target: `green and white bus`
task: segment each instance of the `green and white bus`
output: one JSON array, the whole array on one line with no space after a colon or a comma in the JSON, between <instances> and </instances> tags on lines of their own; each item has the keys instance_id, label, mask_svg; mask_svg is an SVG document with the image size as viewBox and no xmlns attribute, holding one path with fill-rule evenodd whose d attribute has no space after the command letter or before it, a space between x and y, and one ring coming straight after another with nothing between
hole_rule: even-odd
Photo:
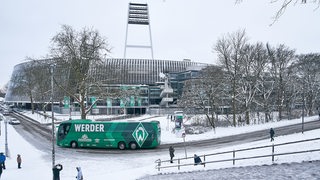
<instances>
[{"instance_id":1,"label":"green and white bus","mask_svg":"<svg viewBox=\"0 0 320 180\"><path fill-rule=\"evenodd\" d=\"M126 149L149 148L154 148L160 145L161 130L159 121L143 122L131 122L119 121L115 122L111 121L105 122L94 121L85 119L86 120L71 120L65 121L60 124L58 128L57 135L57 144L58 146L75 148L79 147L98 148L118 148L122 150L128 148Z\"/></svg>"}]
</instances>

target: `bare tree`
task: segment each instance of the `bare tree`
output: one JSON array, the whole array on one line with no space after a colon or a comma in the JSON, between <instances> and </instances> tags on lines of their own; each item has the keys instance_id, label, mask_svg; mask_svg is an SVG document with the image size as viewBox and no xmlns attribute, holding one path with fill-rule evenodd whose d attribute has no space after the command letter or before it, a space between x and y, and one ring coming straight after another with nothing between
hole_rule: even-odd
<instances>
[{"instance_id":1,"label":"bare tree","mask_svg":"<svg viewBox=\"0 0 320 180\"><path fill-rule=\"evenodd\" d=\"M241 64L244 59L245 53L244 53L247 43L247 39L245 30L239 30L236 32L228 35L219 39L218 40L214 48L214 49L218 54L218 58L224 69L225 69L226 73L227 80L228 80L232 89L231 92L232 105L233 119L233 125L236 126L236 111L237 111L236 107L238 92L237 90L239 86L239 79L242 75L240 71Z\"/></svg>"},{"instance_id":2,"label":"bare tree","mask_svg":"<svg viewBox=\"0 0 320 180\"><path fill-rule=\"evenodd\" d=\"M303 4L312 3L317 4L317 7L315 8L318 8L320 4L320 0L308 0L310 1L304 0L281 0L282 2L282 4L279 10L278 10L273 18L274 19L272 24L271 25L275 23L285 12L288 6L292 4L294 4L294 5L299 3L300 1L302 5ZM274 3L280 1L278 0L272 0L271 3Z\"/></svg>"},{"instance_id":3,"label":"bare tree","mask_svg":"<svg viewBox=\"0 0 320 180\"><path fill-rule=\"evenodd\" d=\"M305 108L308 115L310 116L314 114L313 110L315 110L319 105L316 104L318 99L320 98L320 54L317 54L312 53L308 54L304 54L297 56L298 60L295 64L293 64L291 68L292 68L296 75L298 80L298 85L300 93L300 99L305 102Z\"/></svg>"},{"instance_id":4,"label":"bare tree","mask_svg":"<svg viewBox=\"0 0 320 180\"><path fill-rule=\"evenodd\" d=\"M270 3L275 3L280 2L281 4L280 8L278 9L273 18L273 23L272 21L271 25L275 23L285 12L289 5L304 4L306 4L311 3L316 5L316 8L314 9L318 9L320 5L320 0L270 0ZM236 0L236 3L240 3L244 0Z\"/></svg>"},{"instance_id":5,"label":"bare tree","mask_svg":"<svg viewBox=\"0 0 320 180\"><path fill-rule=\"evenodd\" d=\"M33 69L32 70L35 77L34 79L36 83L36 85L34 88L35 94L34 99L37 103L38 107L37 108L42 110L45 113L47 109L47 106L50 102L48 97L52 97L50 96L51 92L51 83L49 73L50 75L50 70L48 65L49 64L42 60L34 60L30 58L30 62L31 60L35 65Z\"/></svg>"},{"instance_id":6,"label":"bare tree","mask_svg":"<svg viewBox=\"0 0 320 180\"><path fill-rule=\"evenodd\" d=\"M277 120L281 120L282 116L283 108L285 104L285 97L286 87L288 86L288 82L291 82L286 79L290 76L289 75L290 71L288 71L288 67L293 63L295 51L289 48L282 44L277 47L274 48L267 44L268 55L271 61L270 73L274 79L275 83L275 85L277 88L275 94L276 92L276 100L275 100L279 115L279 119Z\"/></svg>"},{"instance_id":7,"label":"bare tree","mask_svg":"<svg viewBox=\"0 0 320 180\"><path fill-rule=\"evenodd\" d=\"M258 91L261 78L264 74L263 73L265 72L268 58L267 57L267 52L262 43L257 43L253 45L248 44L244 49L243 53L244 53L243 59L239 65L239 72L240 72L238 93L239 93L237 98L240 103L241 108L240 110L244 112L244 116L246 124L250 124L250 112L252 112L251 108L253 107L253 103L255 99L256 95Z\"/></svg>"},{"instance_id":8,"label":"bare tree","mask_svg":"<svg viewBox=\"0 0 320 180\"><path fill-rule=\"evenodd\" d=\"M55 65L64 69L68 80L67 82L55 81L58 87L64 91L66 95L70 96L75 101L79 103L81 111L81 118L86 120L86 116L90 111L96 102L94 102L89 106L85 103L88 96L93 87L97 90L102 90L99 92L103 92L102 82L97 80L92 74L92 73L97 66L102 65L106 54L110 52L110 48L106 39L102 37L98 31L86 28L84 28L78 32L71 27L63 24L62 31L53 37L50 56L55 60Z\"/></svg>"},{"instance_id":9,"label":"bare tree","mask_svg":"<svg viewBox=\"0 0 320 180\"><path fill-rule=\"evenodd\" d=\"M186 112L190 114L195 113L195 108L198 109L205 110L205 106L207 105L208 101L207 95L205 94L203 89L201 88L202 86L201 81L198 79L189 79L191 80L186 80L184 83L183 91L181 97L178 99L177 104L180 107L184 107L184 112Z\"/></svg>"},{"instance_id":10,"label":"bare tree","mask_svg":"<svg viewBox=\"0 0 320 180\"><path fill-rule=\"evenodd\" d=\"M222 102L225 97L224 90L225 92L224 74L225 74L221 67L215 66L208 66L202 70L200 75L198 78L194 79L187 80L184 85L182 96L178 101L178 105L184 107L189 111L195 108L198 110L200 109L205 114L208 121L211 127L215 130L216 126L216 121L218 120L215 116L219 111L220 105L223 105Z\"/></svg>"},{"instance_id":11,"label":"bare tree","mask_svg":"<svg viewBox=\"0 0 320 180\"><path fill-rule=\"evenodd\" d=\"M225 94L230 90L226 87L228 86L225 82L225 73L222 69L221 67L215 66L209 66L203 70L202 75L200 78L201 80L202 88L207 98L207 105L211 110L211 114L209 110L206 114L207 118L211 126L215 129L216 125L215 121L218 121L218 118L215 118L215 114L220 113L220 107L226 105L225 103L225 99L229 97Z\"/></svg>"},{"instance_id":12,"label":"bare tree","mask_svg":"<svg viewBox=\"0 0 320 180\"><path fill-rule=\"evenodd\" d=\"M20 65L20 73L15 75L11 80L12 86L12 92L23 96L23 95L27 96L30 100L32 113L34 113L34 108L35 110L34 104L35 98L37 95L37 89L39 86L39 77L43 77L43 75L39 70L36 62L31 60L27 58L28 62L24 63Z\"/></svg>"},{"instance_id":13,"label":"bare tree","mask_svg":"<svg viewBox=\"0 0 320 180\"><path fill-rule=\"evenodd\" d=\"M4 85L6 86L0 88L0 97L5 97L5 95L7 90L8 84Z\"/></svg>"}]
</instances>

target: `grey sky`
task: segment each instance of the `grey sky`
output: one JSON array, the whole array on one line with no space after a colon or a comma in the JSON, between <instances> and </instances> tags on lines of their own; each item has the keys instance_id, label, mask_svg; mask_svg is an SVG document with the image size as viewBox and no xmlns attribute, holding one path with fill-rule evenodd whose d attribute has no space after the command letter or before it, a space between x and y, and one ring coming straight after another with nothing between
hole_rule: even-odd
<instances>
[{"instance_id":1,"label":"grey sky","mask_svg":"<svg viewBox=\"0 0 320 180\"><path fill-rule=\"evenodd\" d=\"M272 45L283 43L301 53L320 52L320 26L319 22L320 10L315 10L315 4L290 6L278 22L271 26L272 18L281 4L279 3L270 4L270 0L246 0L242 3L236 5L234 0L202 0L198 1L192 0L137 0L132 2L147 2L150 10L151 29L154 53L154 58L175 60L190 59L197 62L216 63L216 54L212 52L212 47L220 36L245 28L251 42L268 42ZM1 0L0 5L0 21L1 25L0 46L1 69L0 74L0 87L4 86L9 80L14 66L19 63L23 62L26 56L37 58L45 57L48 53L51 38L59 32L62 24L67 24L78 30L84 27L92 27L100 32L109 41L112 51L109 57L122 58L124 54L126 27L129 0L56 0L52 1L44 0ZM128 40L130 44L136 44L138 38L145 39L149 29L130 25L129 29ZM127 53L127 58L151 58L149 51L145 52L131 48Z\"/></svg>"}]
</instances>

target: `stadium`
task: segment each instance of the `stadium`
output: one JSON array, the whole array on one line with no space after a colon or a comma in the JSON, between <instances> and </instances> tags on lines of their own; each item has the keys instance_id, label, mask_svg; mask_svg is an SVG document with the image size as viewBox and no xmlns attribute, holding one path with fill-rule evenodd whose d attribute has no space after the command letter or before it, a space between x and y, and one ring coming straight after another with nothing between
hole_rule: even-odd
<instances>
[{"instance_id":1,"label":"stadium","mask_svg":"<svg viewBox=\"0 0 320 180\"><path fill-rule=\"evenodd\" d=\"M104 86L110 89L130 88L131 87L139 88L139 97L129 97L127 103L121 102L121 99L109 99L106 96L104 101L99 101L92 113L97 114L143 114L148 113L153 114L162 113L163 108L177 108L176 102L183 90L183 85L186 80L197 77L201 69L208 65L187 60L180 61L166 60L138 59L107 59L104 64L98 67L92 68L91 72L98 78L103 79L106 74L112 77L117 77L110 80ZM19 91L16 82L17 77L24 75L23 70L33 62L25 62L15 66L12 74L11 79L6 96L5 101L21 107L30 108L30 98L25 91ZM54 93L55 111L63 113L70 113L70 107L63 106L66 95L56 87ZM50 75L48 75L47 68L39 67L39 73L42 73L41 77L45 78L42 82L50 88ZM43 96L38 96L34 97L34 104L50 103L50 94ZM60 76L60 81L69 81L68 71L60 67L55 76ZM75 104L70 103L73 112L78 111ZM124 107L126 112L123 112Z\"/></svg>"},{"instance_id":2,"label":"stadium","mask_svg":"<svg viewBox=\"0 0 320 180\"><path fill-rule=\"evenodd\" d=\"M103 97L103 100L100 99L91 113L95 114L167 114L163 111L173 111L178 108L176 104L179 97L182 94L184 82L189 79L196 78L199 74L201 69L208 65L203 63L196 62L186 59L180 61L176 60L158 60L153 58L153 51L151 37L151 31L149 18L148 5L146 4L129 3L127 30L125 45L124 58L110 58L105 60L102 65L89 67L90 73L94 75L96 79L100 79L107 91L117 90L121 89L123 90L135 88L139 89L139 93L134 95L129 95L124 99L119 98ZM50 87L50 83L51 79L49 69L50 59L43 59L42 62L35 65L31 62L25 62L15 66L11 78L5 99L6 102L11 103L18 107L31 108L31 103L36 104L36 109L45 106L50 103L52 95L54 102L54 112L67 113L78 112L77 105L67 94L55 87L50 96L50 88L41 91L39 86ZM149 46L136 44L128 44L127 39L129 32L129 25L149 26L150 42ZM37 80L39 84L29 85L30 92L37 92L36 96L30 99L30 93L25 92L26 88L21 88L20 84L26 81L24 76L29 76L22 71L29 67L33 67L40 73L36 76L43 78L41 80ZM126 48L143 48L151 50L151 59L136 59L126 58ZM68 73L69 71L63 67L55 67L55 79L61 83L72 81L72 75ZM87 104L90 105L91 99L96 97L86 97Z\"/></svg>"}]
</instances>

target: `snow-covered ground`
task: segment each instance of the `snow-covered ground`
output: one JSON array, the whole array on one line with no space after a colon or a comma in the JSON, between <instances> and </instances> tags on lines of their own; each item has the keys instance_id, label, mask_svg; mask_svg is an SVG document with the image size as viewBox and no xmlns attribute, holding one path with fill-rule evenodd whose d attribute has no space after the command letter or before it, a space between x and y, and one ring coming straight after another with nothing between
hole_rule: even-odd
<instances>
[{"instance_id":1,"label":"snow-covered ground","mask_svg":"<svg viewBox=\"0 0 320 180\"><path fill-rule=\"evenodd\" d=\"M108 179L136 179L160 173L155 169L155 159L167 160L170 154L166 151L152 152L145 151L142 153L130 154L98 154L84 153L73 151L63 150L57 147L56 152L56 163L60 163L65 167L61 172L61 179L66 180L75 179L76 173L75 167L79 166L82 167L84 178L89 180ZM3 173L1 178L7 180L14 180L24 178L37 180L52 179L51 160L51 152L46 152L35 148L16 132L15 128L8 124L8 144L10 155L7 159L6 164L7 169ZM186 141L195 141L201 139L205 139L225 136L233 134L239 134L256 130L266 129L266 133L268 128L283 126L290 124L301 123L301 119L285 121L260 125L233 128L217 128L216 133L210 132L198 135L186 135ZM183 179L196 179L187 174L183 174L175 175L170 173L182 172L201 172L206 174L197 179L205 179L219 176L209 176L213 174L209 170L223 168L233 167L232 162L215 165L182 167L180 171L175 168L159 171L163 174L169 174L165 176L159 176L158 179L174 179L175 176L186 177ZM196 152L198 155L237 149L246 148L255 146L270 145L269 139L260 141L218 149L207 148L187 149L188 155L192 155ZM171 133L170 129L174 125L165 117L151 117L150 120L158 120L161 122L162 134L162 143L183 142L183 139ZM320 152L277 157L275 163L285 163L320 160ZM315 138L320 136L320 130L307 131L303 134L299 133L275 138L275 144L284 142ZM236 167L242 166L272 164L270 158L258 159L236 163ZM302 145L292 145L288 147L291 151L298 150L307 147L313 149L320 148L320 141L316 142L309 142ZM4 121L1 122L0 152L4 152L5 144L4 137ZM182 158L186 155L183 149L177 149L175 153L176 158ZM17 154L21 154L22 158L22 169L17 168L16 158ZM214 170L214 174L221 172L222 175L227 176L226 169L221 170ZM48 119L44 120L38 115L34 115L40 122L49 121ZM230 178L225 177L224 179L235 179L234 174L230 174ZM306 122L317 118L311 117L305 119ZM274 166L261 166L269 170ZM265 169L262 174L269 173ZM239 172L245 172L240 168ZM262 178L267 176L256 176ZM307 177L302 174L302 178ZM313 174L317 177L317 173Z\"/></svg>"},{"instance_id":2,"label":"snow-covered ground","mask_svg":"<svg viewBox=\"0 0 320 180\"><path fill-rule=\"evenodd\" d=\"M160 180L164 179L169 180L184 180L188 179L205 180L256 180L260 179L275 180L320 180L320 170L319 172L320 161L311 161L313 162L291 163L276 164L265 166L247 166L232 168L218 169L214 170L198 171L193 171L181 173L172 173L150 176L142 178L142 180Z\"/></svg>"}]
</instances>

